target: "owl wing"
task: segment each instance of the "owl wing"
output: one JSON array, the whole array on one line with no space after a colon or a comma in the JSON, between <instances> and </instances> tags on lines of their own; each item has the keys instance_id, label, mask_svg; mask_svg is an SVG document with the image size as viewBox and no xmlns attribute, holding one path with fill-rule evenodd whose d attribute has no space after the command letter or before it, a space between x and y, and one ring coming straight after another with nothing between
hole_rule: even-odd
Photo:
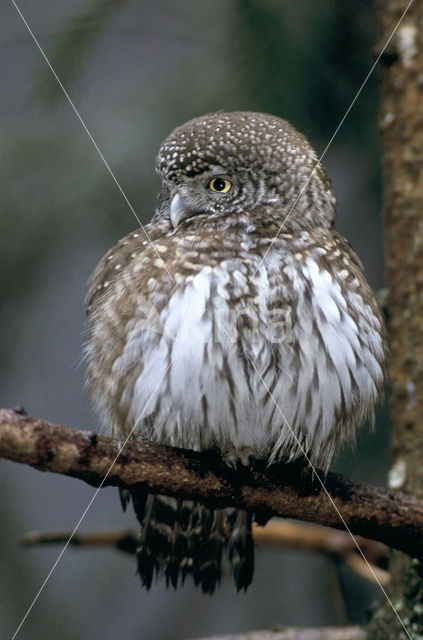
<instances>
[{"instance_id":1,"label":"owl wing","mask_svg":"<svg viewBox=\"0 0 423 640\"><path fill-rule=\"evenodd\" d=\"M163 231L158 224L151 223L135 230L123 238L106 253L97 265L89 280L89 289L85 300L87 317L96 306L99 299L119 272L133 259L142 252L156 240L162 236Z\"/></svg>"}]
</instances>

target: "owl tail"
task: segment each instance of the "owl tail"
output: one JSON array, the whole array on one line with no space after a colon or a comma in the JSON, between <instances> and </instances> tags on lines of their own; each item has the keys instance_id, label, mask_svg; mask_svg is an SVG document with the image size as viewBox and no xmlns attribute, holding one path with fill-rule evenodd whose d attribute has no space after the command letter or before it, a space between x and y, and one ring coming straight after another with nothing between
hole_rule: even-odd
<instances>
[{"instance_id":1,"label":"owl tail","mask_svg":"<svg viewBox=\"0 0 423 640\"><path fill-rule=\"evenodd\" d=\"M141 526L137 555L137 563L142 585L149 589L155 576L165 576L167 586L171 585L176 588L179 581L183 584L187 576L192 576L195 584L201 586L203 592L212 594L220 582L222 573L222 565L227 559L231 568L237 590L246 590L252 579L254 567L254 545L252 535L252 516L246 512L232 508L212 510L197 502L162 496L134 494L132 496L136 514Z\"/></svg>"}]
</instances>

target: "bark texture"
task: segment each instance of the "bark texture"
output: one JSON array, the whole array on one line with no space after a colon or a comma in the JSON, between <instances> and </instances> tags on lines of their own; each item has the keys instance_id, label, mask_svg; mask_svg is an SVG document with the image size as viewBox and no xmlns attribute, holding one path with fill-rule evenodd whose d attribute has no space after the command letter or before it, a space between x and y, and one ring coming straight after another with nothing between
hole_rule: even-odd
<instances>
[{"instance_id":1,"label":"bark texture","mask_svg":"<svg viewBox=\"0 0 423 640\"><path fill-rule=\"evenodd\" d=\"M254 512L260 523L276 515L304 520L343 529L342 519L352 533L381 542L414 556L423 557L423 502L405 494L371 486L365 483L353 481L334 473L327 474L323 487L317 475L294 464L268 467L263 463L257 463L253 471L246 466L234 471L222 463L220 456L209 453L196 453L135 440L128 442L123 449L121 441L91 433L57 425L10 410L0 410L0 457L29 465L41 470L54 472L78 478L96 487L118 486L144 492L164 494L198 500L215 507L233 506Z\"/></svg>"},{"instance_id":2,"label":"bark texture","mask_svg":"<svg viewBox=\"0 0 423 640\"><path fill-rule=\"evenodd\" d=\"M386 237L389 328L391 339L391 359L390 372L392 384L391 413L394 427L393 448L393 462L390 474L390 485L423 498L423 211L423 3L419 0L413 1L382 59L382 90L381 127L383 143L384 207ZM371 637L384 639L423 638L423 588L421 563L410 560L399 554L393 554L391 565L393 580L392 600L407 629L406 633L388 605L378 613L371 629ZM386 42L408 4L408 0L376 0L380 26L380 43Z\"/></svg>"}]
</instances>

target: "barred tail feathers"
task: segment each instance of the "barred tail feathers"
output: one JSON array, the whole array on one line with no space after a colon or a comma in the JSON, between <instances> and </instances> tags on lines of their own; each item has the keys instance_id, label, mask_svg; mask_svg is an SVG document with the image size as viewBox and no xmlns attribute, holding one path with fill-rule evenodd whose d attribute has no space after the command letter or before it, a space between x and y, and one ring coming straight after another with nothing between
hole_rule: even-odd
<instances>
[{"instance_id":1,"label":"barred tail feathers","mask_svg":"<svg viewBox=\"0 0 423 640\"><path fill-rule=\"evenodd\" d=\"M187 576L191 576L195 584L201 586L203 592L212 594L221 581L222 566L227 558L231 569L237 590L247 589L252 579L254 568L254 545L252 535L252 515L232 508L213 510L197 502L161 496L132 493L135 511L141 527L137 552L137 565L142 585L149 589L155 576L165 578L167 586L177 587L179 582L183 584Z\"/></svg>"}]
</instances>

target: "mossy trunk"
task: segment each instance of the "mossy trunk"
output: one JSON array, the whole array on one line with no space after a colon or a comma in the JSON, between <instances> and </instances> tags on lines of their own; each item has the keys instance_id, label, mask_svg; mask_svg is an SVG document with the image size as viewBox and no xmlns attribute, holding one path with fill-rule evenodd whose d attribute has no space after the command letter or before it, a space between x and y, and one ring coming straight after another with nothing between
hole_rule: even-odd
<instances>
[{"instance_id":1,"label":"mossy trunk","mask_svg":"<svg viewBox=\"0 0 423 640\"><path fill-rule=\"evenodd\" d=\"M394 427L390 479L391 486L423 498L423 0L414 0L401 22L381 60L382 72L382 101L380 119L383 144L384 212L386 238L389 329L391 342L390 374L392 387L391 400L391 414ZM377 612L369 628L370 638L388 640L423 639L423 570L421 564L395 551L390 559L393 581L389 595L408 632L406 632L388 602ZM380 29L380 46L387 41L408 5L409 0L376 0Z\"/></svg>"}]
</instances>

